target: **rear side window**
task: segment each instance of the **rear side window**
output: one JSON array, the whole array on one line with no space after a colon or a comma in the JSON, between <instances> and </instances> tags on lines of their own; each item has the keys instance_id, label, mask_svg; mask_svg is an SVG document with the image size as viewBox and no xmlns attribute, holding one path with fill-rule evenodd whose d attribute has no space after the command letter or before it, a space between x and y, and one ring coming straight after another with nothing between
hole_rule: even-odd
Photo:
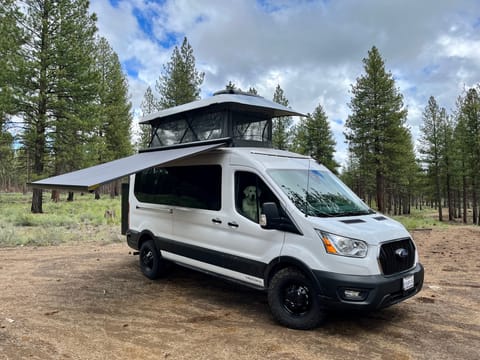
<instances>
[{"instance_id":1,"label":"rear side window","mask_svg":"<svg viewBox=\"0 0 480 360\"><path fill-rule=\"evenodd\" d=\"M156 167L145 170L136 174L135 180L134 193L137 199L142 202L211 210L220 210L221 206L221 166L217 165L206 165L204 166Z\"/></svg>"}]
</instances>

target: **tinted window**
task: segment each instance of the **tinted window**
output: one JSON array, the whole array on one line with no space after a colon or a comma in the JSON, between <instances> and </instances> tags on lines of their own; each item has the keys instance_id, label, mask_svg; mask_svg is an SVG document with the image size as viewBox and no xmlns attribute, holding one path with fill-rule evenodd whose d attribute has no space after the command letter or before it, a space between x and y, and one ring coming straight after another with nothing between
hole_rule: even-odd
<instances>
[{"instance_id":1,"label":"tinted window","mask_svg":"<svg viewBox=\"0 0 480 360\"><path fill-rule=\"evenodd\" d=\"M205 166L158 167L145 170L136 174L134 190L135 196L139 201L144 202L177 206L214 210L220 210L221 206L221 167L218 165L209 165Z\"/></svg>"}]
</instances>

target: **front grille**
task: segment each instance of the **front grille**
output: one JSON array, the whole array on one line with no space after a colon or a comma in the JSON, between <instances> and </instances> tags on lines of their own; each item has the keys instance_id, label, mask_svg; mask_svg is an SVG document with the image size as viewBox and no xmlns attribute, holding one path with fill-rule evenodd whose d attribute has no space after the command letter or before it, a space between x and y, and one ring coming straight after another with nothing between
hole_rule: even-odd
<instances>
[{"instance_id":1,"label":"front grille","mask_svg":"<svg viewBox=\"0 0 480 360\"><path fill-rule=\"evenodd\" d=\"M384 275L389 275L400 272L404 271L411 268L414 264L415 258L415 247L411 239L405 239L396 241L383 244L380 249L380 254L379 259L382 270ZM397 254L397 250L403 249L407 252L406 256L402 257Z\"/></svg>"}]
</instances>

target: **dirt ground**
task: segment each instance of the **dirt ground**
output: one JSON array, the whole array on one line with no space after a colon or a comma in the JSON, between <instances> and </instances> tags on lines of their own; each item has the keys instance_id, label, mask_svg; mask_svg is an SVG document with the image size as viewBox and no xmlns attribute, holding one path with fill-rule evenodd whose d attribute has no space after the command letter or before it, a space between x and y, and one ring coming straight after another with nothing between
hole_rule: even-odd
<instances>
[{"instance_id":1,"label":"dirt ground","mask_svg":"<svg viewBox=\"0 0 480 360\"><path fill-rule=\"evenodd\" d=\"M265 294L185 269L176 268L168 278L155 281L148 280L140 273L137 256L132 256L126 244L88 244L34 248L30 247L0 249L0 359L467 359L480 359L480 227L452 226L446 229L413 232L426 272L424 288L420 294L400 304L371 314L333 313L322 327L312 331L295 331L277 325L270 315Z\"/></svg>"}]
</instances>

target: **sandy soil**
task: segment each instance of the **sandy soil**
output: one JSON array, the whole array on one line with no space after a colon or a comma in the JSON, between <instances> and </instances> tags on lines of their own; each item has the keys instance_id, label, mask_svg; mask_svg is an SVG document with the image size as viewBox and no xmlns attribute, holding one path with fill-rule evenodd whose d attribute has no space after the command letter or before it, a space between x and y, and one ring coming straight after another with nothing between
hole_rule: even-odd
<instances>
[{"instance_id":1,"label":"sandy soil","mask_svg":"<svg viewBox=\"0 0 480 360\"><path fill-rule=\"evenodd\" d=\"M286 359L478 359L480 355L480 227L453 226L447 230L413 231L426 272L424 290L415 297L395 306L370 314L335 313L330 316L322 328L312 331L296 331L279 326L272 320L264 294L185 269L178 268L166 279L151 281L142 276L138 267L138 257L131 255L126 244L92 244L35 248L18 248L0 249L0 359Z\"/></svg>"}]
</instances>

